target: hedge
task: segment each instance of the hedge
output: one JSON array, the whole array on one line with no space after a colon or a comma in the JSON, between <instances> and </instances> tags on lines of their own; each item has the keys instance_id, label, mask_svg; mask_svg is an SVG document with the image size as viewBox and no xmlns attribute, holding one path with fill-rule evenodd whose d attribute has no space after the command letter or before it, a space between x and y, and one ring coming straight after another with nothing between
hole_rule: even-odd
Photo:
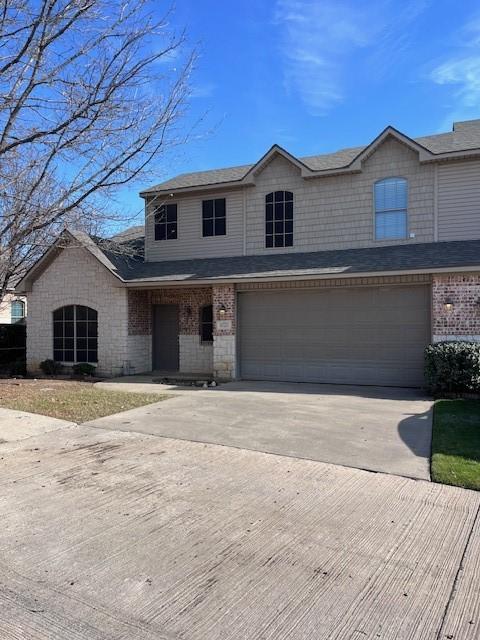
<instances>
[{"instance_id":1,"label":"hedge","mask_svg":"<svg viewBox=\"0 0 480 640\"><path fill-rule=\"evenodd\" d=\"M478 393L480 389L480 343L463 341L457 342L441 342L427 346L425 353L425 377L427 386L432 393Z\"/></svg>"}]
</instances>

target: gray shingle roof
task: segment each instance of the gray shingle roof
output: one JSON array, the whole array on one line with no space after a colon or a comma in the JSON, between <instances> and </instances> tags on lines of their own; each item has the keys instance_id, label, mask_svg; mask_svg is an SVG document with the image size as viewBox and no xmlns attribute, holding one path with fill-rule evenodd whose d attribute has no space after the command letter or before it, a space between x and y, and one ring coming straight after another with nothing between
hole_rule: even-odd
<instances>
[{"instance_id":1,"label":"gray shingle roof","mask_svg":"<svg viewBox=\"0 0 480 640\"><path fill-rule=\"evenodd\" d=\"M454 130L450 132L420 137L413 139L434 154L438 154L469 150L480 149L480 119L454 123ZM144 190L143 193L172 190L193 187L214 185L241 180L255 164L249 164L240 166L181 174L173 178ZM340 169L349 165L368 145L343 149L331 153L298 158L309 168L315 171L324 171Z\"/></svg>"},{"instance_id":2,"label":"gray shingle roof","mask_svg":"<svg viewBox=\"0 0 480 640\"><path fill-rule=\"evenodd\" d=\"M456 268L480 267L480 240L429 243L424 243L316 252L261 255L151 262L114 255L107 255L117 274L126 281L151 280L157 282L194 282L200 280L220 280L229 279L237 281L259 278L297 277L302 276L328 276L337 277L359 273L369 273Z\"/></svg>"}]
</instances>

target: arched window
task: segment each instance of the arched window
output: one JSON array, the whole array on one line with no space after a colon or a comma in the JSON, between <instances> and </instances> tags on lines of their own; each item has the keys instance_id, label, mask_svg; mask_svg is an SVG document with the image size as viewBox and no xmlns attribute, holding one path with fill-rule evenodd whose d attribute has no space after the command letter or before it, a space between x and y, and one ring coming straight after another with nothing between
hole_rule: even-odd
<instances>
[{"instance_id":1,"label":"arched window","mask_svg":"<svg viewBox=\"0 0 480 640\"><path fill-rule=\"evenodd\" d=\"M200 324L201 342L213 342L213 305L206 305L201 308L200 313Z\"/></svg>"},{"instance_id":2,"label":"arched window","mask_svg":"<svg viewBox=\"0 0 480 640\"><path fill-rule=\"evenodd\" d=\"M407 237L407 233L408 183L406 179L397 177L389 177L381 180L375 183L374 188L375 212L375 237L378 240L393 239L403 239Z\"/></svg>"},{"instance_id":3,"label":"arched window","mask_svg":"<svg viewBox=\"0 0 480 640\"><path fill-rule=\"evenodd\" d=\"M89 307L78 305L71 305L60 308L53 312L53 357L55 361L70 363L79 363L84 362L95 363L99 360L97 355L98 317L97 311Z\"/></svg>"},{"instance_id":4,"label":"arched window","mask_svg":"<svg viewBox=\"0 0 480 640\"><path fill-rule=\"evenodd\" d=\"M265 200L265 244L266 248L281 247L289 247L293 246L293 193L289 191L276 191L266 195Z\"/></svg>"},{"instance_id":5,"label":"arched window","mask_svg":"<svg viewBox=\"0 0 480 640\"><path fill-rule=\"evenodd\" d=\"M11 304L11 322L14 324L23 322L25 318L25 303L21 300L14 300Z\"/></svg>"}]
</instances>

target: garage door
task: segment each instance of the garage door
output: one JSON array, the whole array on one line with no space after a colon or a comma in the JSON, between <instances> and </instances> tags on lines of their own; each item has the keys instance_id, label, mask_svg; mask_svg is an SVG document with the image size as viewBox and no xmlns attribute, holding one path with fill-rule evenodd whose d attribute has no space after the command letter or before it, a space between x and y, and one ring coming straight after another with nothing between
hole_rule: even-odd
<instances>
[{"instance_id":1,"label":"garage door","mask_svg":"<svg viewBox=\"0 0 480 640\"><path fill-rule=\"evenodd\" d=\"M423 351L430 338L430 287L420 286L372 287L313 290L239 292L239 348L241 376L246 379L323 382L327 383L402 386L420 386L423 382Z\"/></svg>"}]
</instances>

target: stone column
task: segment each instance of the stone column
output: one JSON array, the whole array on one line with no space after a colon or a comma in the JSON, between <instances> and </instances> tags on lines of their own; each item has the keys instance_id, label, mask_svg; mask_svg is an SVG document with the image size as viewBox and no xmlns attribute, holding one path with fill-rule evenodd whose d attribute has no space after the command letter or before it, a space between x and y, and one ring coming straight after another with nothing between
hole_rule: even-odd
<instances>
[{"instance_id":1,"label":"stone column","mask_svg":"<svg viewBox=\"0 0 480 640\"><path fill-rule=\"evenodd\" d=\"M234 285L217 285L213 287L213 307L214 329L213 362L214 376L221 380L230 380L236 378L236 295Z\"/></svg>"}]
</instances>

